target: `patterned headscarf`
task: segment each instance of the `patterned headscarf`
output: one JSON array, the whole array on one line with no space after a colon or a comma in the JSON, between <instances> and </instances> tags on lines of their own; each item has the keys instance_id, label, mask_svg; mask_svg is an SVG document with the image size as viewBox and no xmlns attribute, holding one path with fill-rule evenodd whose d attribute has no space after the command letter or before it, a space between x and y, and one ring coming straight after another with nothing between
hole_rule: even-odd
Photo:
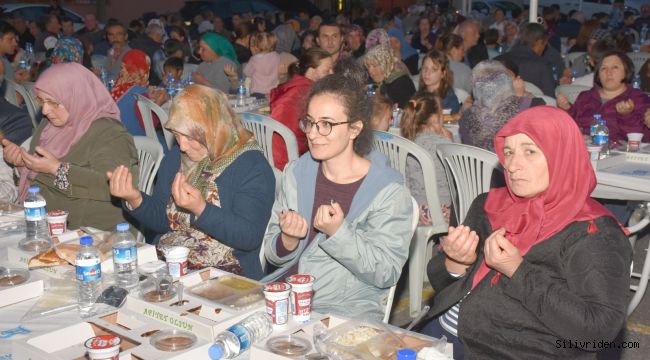
<instances>
[{"instance_id":1,"label":"patterned headscarf","mask_svg":"<svg viewBox=\"0 0 650 360\"><path fill-rule=\"evenodd\" d=\"M165 127L197 141L208 149L208 156L197 165L183 154L182 159L182 171L190 177L190 182L199 181L196 176L203 172L218 173L230 164L243 152L252 149L260 149L251 132L244 127L239 117L230 106L227 97L223 92L209 87L198 85L188 86L174 98L170 108L168 120Z\"/></svg>"},{"instance_id":2,"label":"patterned headscarf","mask_svg":"<svg viewBox=\"0 0 650 360\"><path fill-rule=\"evenodd\" d=\"M477 104L488 109L489 111L493 112L497 111L497 107L502 100L514 95L514 90L510 73L504 65L498 61L492 60L485 60L476 65L472 72L473 93Z\"/></svg>"},{"instance_id":3,"label":"patterned headscarf","mask_svg":"<svg viewBox=\"0 0 650 360\"><path fill-rule=\"evenodd\" d=\"M116 81L111 94L114 100L117 101L133 86L146 86L148 85L151 62L147 54L140 50L134 49L127 52L124 56L118 78Z\"/></svg>"},{"instance_id":4,"label":"patterned headscarf","mask_svg":"<svg viewBox=\"0 0 650 360\"><path fill-rule=\"evenodd\" d=\"M388 33L382 28L378 28L370 31L367 36L365 45L366 49L370 49L376 46L381 45L390 46L390 41Z\"/></svg>"},{"instance_id":5,"label":"patterned headscarf","mask_svg":"<svg viewBox=\"0 0 650 360\"><path fill-rule=\"evenodd\" d=\"M53 50L52 55L52 64L66 63L71 62L82 63L84 51L82 43L78 39L71 37L63 37L59 39Z\"/></svg>"},{"instance_id":6,"label":"patterned headscarf","mask_svg":"<svg viewBox=\"0 0 650 360\"><path fill-rule=\"evenodd\" d=\"M239 64L236 53L233 46L231 42L224 37L214 32L207 32L201 36L201 40L205 42L213 52L220 56L226 57L232 61L236 64Z\"/></svg>"},{"instance_id":7,"label":"patterned headscarf","mask_svg":"<svg viewBox=\"0 0 650 360\"><path fill-rule=\"evenodd\" d=\"M382 83L389 83L401 76L408 74L408 70L404 64L398 59L397 59L389 45L379 45L368 50L364 58L365 62L369 60L375 63L382 71L384 75L384 79Z\"/></svg>"}]
</instances>

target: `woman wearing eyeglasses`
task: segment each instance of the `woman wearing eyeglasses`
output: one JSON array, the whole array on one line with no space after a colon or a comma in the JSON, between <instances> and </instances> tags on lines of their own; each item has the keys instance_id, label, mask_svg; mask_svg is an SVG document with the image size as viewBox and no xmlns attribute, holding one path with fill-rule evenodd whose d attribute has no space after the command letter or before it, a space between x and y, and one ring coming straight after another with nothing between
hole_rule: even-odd
<instances>
[{"instance_id":1,"label":"woman wearing eyeglasses","mask_svg":"<svg viewBox=\"0 0 650 360\"><path fill-rule=\"evenodd\" d=\"M154 242L159 246L183 246L189 248L188 265L191 269L213 267L258 280L263 275L259 257L262 240L274 200L275 178L271 168L253 134L244 128L241 121L229 105L227 96L219 90L195 84L186 88L173 99L166 127L174 133L178 144L167 153L161 164L152 195L144 194L130 184L131 173L122 165L109 173L111 194L124 200L127 210L144 226L157 234Z\"/></svg>"},{"instance_id":2,"label":"woman wearing eyeglasses","mask_svg":"<svg viewBox=\"0 0 650 360\"><path fill-rule=\"evenodd\" d=\"M55 64L42 74L34 86L34 92L46 119L36 128L28 151L7 140L3 140L5 160L16 167L20 173L18 202L22 204L30 184L40 185L41 192L46 200L48 209L68 210L69 227L90 226L107 231L124 220L120 205L112 203L105 172L121 164L127 167L136 174L138 158L133 139L119 121L119 110L110 94L95 75L78 63ZM134 176L132 183L137 187L138 179Z\"/></svg>"},{"instance_id":3,"label":"woman wearing eyeglasses","mask_svg":"<svg viewBox=\"0 0 650 360\"><path fill-rule=\"evenodd\" d=\"M265 279L272 280L295 274L309 274L315 277L313 305L314 310L323 313L333 312L353 316L363 313L381 319L388 291L398 280L407 257L412 230L413 207L411 197L403 182L401 174L389 167L387 159L381 154L370 151L372 134L369 124L370 104L356 82L341 75L336 74L327 76L314 84L308 96L306 115L299 124L306 135L310 151L286 166L282 179L282 188L275 202L264 241L266 260L280 268Z\"/></svg>"}]
</instances>

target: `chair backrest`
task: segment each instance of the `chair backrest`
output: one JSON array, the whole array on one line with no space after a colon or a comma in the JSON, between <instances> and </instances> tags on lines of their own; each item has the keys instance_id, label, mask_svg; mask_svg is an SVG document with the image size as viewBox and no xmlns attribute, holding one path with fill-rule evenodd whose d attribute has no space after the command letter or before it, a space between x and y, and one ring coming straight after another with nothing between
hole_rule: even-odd
<instances>
[{"instance_id":1,"label":"chair backrest","mask_svg":"<svg viewBox=\"0 0 650 360\"><path fill-rule=\"evenodd\" d=\"M627 53L628 57L632 60L635 69L635 73L639 73L644 63L649 59L650 59L650 53L646 52L631 52Z\"/></svg>"},{"instance_id":2,"label":"chair backrest","mask_svg":"<svg viewBox=\"0 0 650 360\"><path fill-rule=\"evenodd\" d=\"M153 183L164 154L163 148L158 139L152 139L146 136L133 136L135 146L138 152L139 164L139 189L143 192L150 195L153 189Z\"/></svg>"},{"instance_id":3,"label":"chair backrest","mask_svg":"<svg viewBox=\"0 0 650 360\"><path fill-rule=\"evenodd\" d=\"M382 131L374 130L373 145L373 150L380 152L387 156L390 162L391 167L397 170L406 178L406 166L408 155L412 156L421 166L423 172L425 183L425 191L432 221L433 234L445 233L448 229L448 224L443 217L438 194L434 161L433 157L424 149L415 143L405 138Z\"/></svg>"},{"instance_id":4,"label":"chair backrest","mask_svg":"<svg viewBox=\"0 0 650 360\"><path fill-rule=\"evenodd\" d=\"M154 125L152 113L155 113L159 119L162 127L166 145L168 150L172 148L175 140L173 133L172 133L164 127L169 115L158 105L148 98L140 94L135 94L137 105L143 120L146 136L158 141L158 139Z\"/></svg>"},{"instance_id":5,"label":"chair backrest","mask_svg":"<svg viewBox=\"0 0 650 360\"><path fill-rule=\"evenodd\" d=\"M544 96L544 94L540 88L533 84L527 81L524 81L525 86L525 90L533 95L533 96L538 97Z\"/></svg>"},{"instance_id":6,"label":"chair backrest","mask_svg":"<svg viewBox=\"0 0 650 360\"><path fill-rule=\"evenodd\" d=\"M579 58L582 57L586 56L586 52L571 52L566 55L566 57L567 67L572 67L574 61Z\"/></svg>"},{"instance_id":7,"label":"chair backrest","mask_svg":"<svg viewBox=\"0 0 650 360\"><path fill-rule=\"evenodd\" d=\"M20 94L22 97L27 110L33 125L35 128L38 124L40 108L37 104L36 100L30 91L26 87L11 80L5 78L6 87L5 98L11 103L19 107L16 94Z\"/></svg>"},{"instance_id":8,"label":"chair backrest","mask_svg":"<svg viewBox=\"0 0 650 360\"><path fill-rule=\"evenodd\" d=\"M539 97L542 98L546 104L546 105L553 106L557 106L557 103L555 99L549 96L543 95Z\"/></svg>"},{"instance_id":9,"label":"chair backrest","mask_svg":"<svg viewBox=\"0 0 650 360\"><path fill-rule=\"evenodd\" d=\"M460 104L463 104L465 101L470 95L468 92L463 89L457 88L453 88L455 94Z\"/></svg>"},{"instance_id":10,"label":"chair backrest","mask_svg":"<svg viewBox=\"0 0 650 360\"><path fill-rule=\"evenodd\" d=\"M556 98L560 93L564 94L571 103L575 103L578 96L581 92L586 91L591 89L590 87L581 85L575 85L570 84L566 85L561 85L555 88L555 92Z\"/></svg>"},{"instance_id":11,"label":"chair backrest","mask_svg":"<svg viewBox=\"0 0 650 360\"><path fill-rule=\"evenodd\" d=\"M273 133L279 134L283 139L286 145L288 158L289 162L299 157L297 141L294 133L287 127L283 124L267 116L256 113L244 112L240 114L244 126L253 133L260 146L263 148L265 156L273 168L274 164L272 145L272 139Z\"/></svg>"},{"instance_id":12,"label":"chair backrest","mask_svg":"<svg viewBox=\"0 0 650 360\"><path fill-rule=\"evenodd\" d=\"M439 144L437 147L437 152L444 166L451 192L455 213L458 223L462 223L472 202L478 195L489 191L493 175L495 169L502 169L496 154L483 149L467 145L459 144Z\"/></svg>"}]
</instances>

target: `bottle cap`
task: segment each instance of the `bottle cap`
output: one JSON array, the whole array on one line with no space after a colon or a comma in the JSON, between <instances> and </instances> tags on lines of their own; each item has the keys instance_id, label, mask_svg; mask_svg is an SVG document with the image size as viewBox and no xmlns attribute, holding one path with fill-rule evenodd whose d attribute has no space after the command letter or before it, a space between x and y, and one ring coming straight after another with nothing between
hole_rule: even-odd
<instances>
[{"instance_id":1,"label":"bottle cap","mask_svg":"<svg viewBox=\"0 0 650 360\"><path fill-rule=\"evenodd\" d=\"M28 188L28 192L31 193L41 192L40 191L40 189L39 185L32 185Z\"/></svg>"},{"instance_id":2,"label":"bottle cap","mask_svg":"<svg viewBox=\"0 0 650 360\"><path fill-rule=\"evenodd\" d=\"M128 231L129 229L129 224L127 223L121 223L116 225L116 230L119 231Z\"/></svg>"},{"instance_id":3,"label":"bottle cap","mask_svg":"<svg viewBox=\"0 0 650 360\"><path fill-rule=\"evenodd\" d=\"M219 345L218 344L214 344L209 348L208 353L209 357L213 360L218 360L222 358L224 352L223 348Z\"/></svg>"},{"instance_id":4,"label":"bottle cap","mask_svg":"<svg viewBox=\"0 0 650 360\"><path fill-rule=\"evenodd\" d=\"M414 360L417 358L417 354L414 350L410 349L402 349L397 352L397 360Z\"/></svg>"},{"instance_id":5,"label":"bottle cap","mask_svg":"<svg viewBox=\"0 0 650 360\"><path fill-rule=\"evenodd\" d=\"M93 239L91 236L85 235L87 236L82 236L80 239L80 245L90 245L93 243Z\"/></svg>"}]
</instances>

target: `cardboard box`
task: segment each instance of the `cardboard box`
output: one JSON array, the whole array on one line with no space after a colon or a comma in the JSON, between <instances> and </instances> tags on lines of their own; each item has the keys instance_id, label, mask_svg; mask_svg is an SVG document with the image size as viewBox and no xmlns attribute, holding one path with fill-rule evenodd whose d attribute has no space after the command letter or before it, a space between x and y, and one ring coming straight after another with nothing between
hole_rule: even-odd
<instances>
[{"instance_id":1,"label":"cardboard box","mask_svg":"<svg viewBox=\"0 0 650 360\"><path fill-rule=\"evenodd\" d=\"M84 344L86 340L94 336L110 334L119 336L122 340L120 358L121 360L132 359L159 359L182 360L209 359L208 350L212 343L197 336L197 342L188 350L176 352L168 352L159 350L150 344L151 333L157 330L168 330L172 327L162 325L127 309L120 309L119 311L101 315L73 325L31 338L15 340L12 343L12 356L13 360L43 359L54 360L87 359Z\"/></svg>"},{"instance_id":2,"label":"cardboard box","mask_svg":"<svg viewBox=\"0 0 650 360\"><path fill-rule=\"evenodd\" d=\"M25 300L41 296L44 288L43 281L37 274L30 274L29 278L26 282L12 286L0 286L0 307L2 307L21 302Z\"/></svg>"},{"instance_id":3,"label":"cardboard box","mask_svg":"<svg viewBox=\"0 0 650 360\"><path fill-rule=\"evenodd\" d=\"M313 341L314 326L319 323L324 325L327 329L332 329L349 321L349 319L338 315L323 315L312 313L312 318L310 322L306 324L297 324L290 321L289 325L285 331L274 331L271 335L262 341L251 346L250 353L250 359L279 360L294 359L297 357L290 357L272 353L266 346L266 342L270 339L276 336L289 335L306 339L311 345L311 349L308 354L317 353ZM409 344L417 344L421 345L427 343L437 340L422 334L412 332L387 324L382 324L396 334ZM453 345L447 342L445 352L446 355L453 357Z\"/></svg>"},{"instance_id":4,"label":"cardboard box","mask_svg":"<svg viewBox=\"0 0 650 360\"><path fill-rule=\"evenodd\" d=\"M232 274L213 268L208 268L182 277L179 281L184 285L183 297L184 303L179 306L173 304L178 302L177 297L164 302L147 302L138 294L128 295L125 307L137 313L157 321L183 330L192 332L199 337L210 341L214 339L217 334L243 319L253 312L266 310L263 300L244 310L239 310L208 301L189 292L188 288L215 277Z\"/></svg>"}]
</instances>

